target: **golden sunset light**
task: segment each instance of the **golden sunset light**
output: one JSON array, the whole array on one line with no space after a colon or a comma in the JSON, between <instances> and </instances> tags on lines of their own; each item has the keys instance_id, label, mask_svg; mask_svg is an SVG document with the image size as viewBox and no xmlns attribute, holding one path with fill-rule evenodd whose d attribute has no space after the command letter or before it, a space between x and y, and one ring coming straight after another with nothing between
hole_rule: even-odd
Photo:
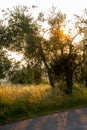
<instances>
[{"instance_id":1,"label":"golden sunset light","mask_svg":"<svg viewBox=\"0 0 87 130\"><path fill-rule=\"evenodd\" d=\"M0 130L72 130L87 130L87 1L85 0L35 0L2 0L0 4L0 68Z\"/></svg>"}]
</instances>

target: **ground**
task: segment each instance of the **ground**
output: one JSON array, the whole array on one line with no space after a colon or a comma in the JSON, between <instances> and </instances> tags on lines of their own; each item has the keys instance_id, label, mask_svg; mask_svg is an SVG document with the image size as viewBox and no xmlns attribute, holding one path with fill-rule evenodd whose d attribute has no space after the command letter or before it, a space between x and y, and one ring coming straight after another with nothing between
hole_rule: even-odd
<instances>
[{"instance_id":1,"label":"ground","mask_svg":"<svg viewBox=\"0 0 87 130\"><path fill-rule=\"evenodd\" d=\"M70 110L63 112L59 112L54 114L42 116L40 117L30 119L22 121L21 121L14 123L2 125L0 126L0 130L87 130L87 108L84 108L80 109Z\"/></svg>"}]
</instances>

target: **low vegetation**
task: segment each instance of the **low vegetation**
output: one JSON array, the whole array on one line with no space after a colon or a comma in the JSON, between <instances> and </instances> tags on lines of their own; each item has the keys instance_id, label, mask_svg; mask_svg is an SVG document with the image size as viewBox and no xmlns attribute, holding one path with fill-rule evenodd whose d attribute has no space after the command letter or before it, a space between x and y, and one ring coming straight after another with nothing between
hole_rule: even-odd
<instances>
[{"instance_id":1,"label":"low vegetation","mask_svg":"<svg viewBox=\"0 0 87 130\"><path fill-rule=\"evenodd\" d=\"M39 86L34 85L28 86L29 85L23 86L19 85L5 86L0 86L0 124L6 123L14 121L22 120L28 118L35 117L40 115L49 114L51 113L60 111L68 109L80 107L87 106L87 88L85 87L81 87L80 85L76 84L74 85L72 94L70 95L66 95L62 92L53 90L52 91L49 85L45 85L41 84L43 85L37 85Z\"/></svg>"}]
</instances>

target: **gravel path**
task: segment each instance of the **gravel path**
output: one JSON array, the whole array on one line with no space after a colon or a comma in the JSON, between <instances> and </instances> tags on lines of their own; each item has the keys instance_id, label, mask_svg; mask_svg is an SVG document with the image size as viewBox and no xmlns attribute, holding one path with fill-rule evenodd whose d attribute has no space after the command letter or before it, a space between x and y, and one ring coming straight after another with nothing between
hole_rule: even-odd
<instances>
[{"instance_id":1,"label":"gravel path","mask_svg":"<svg viewBox=\"0 0 87 130\"><path fill-rule=\"evenodd\" d=\"M0 130L87 130L87 108L81 108L83 109L70 110L63 112L56 113L51 115L48 115L40 117L35 118L22 121L20 121L16 123L9 124L3 125L0 126Z\"/></svg>"}]
</instances>

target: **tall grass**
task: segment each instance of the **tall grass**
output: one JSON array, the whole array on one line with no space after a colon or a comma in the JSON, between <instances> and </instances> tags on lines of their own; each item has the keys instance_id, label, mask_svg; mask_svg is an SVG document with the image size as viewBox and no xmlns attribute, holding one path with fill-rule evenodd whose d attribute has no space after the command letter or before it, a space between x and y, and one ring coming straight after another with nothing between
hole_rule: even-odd
<instances>
[{"instance_id":1,"label":"tall grass","mask_svg":"<svg viewBox=\"0 0 87 130\"><path fill-rule=\"evenodd\" d=\"M87 88L81 88L77 85L74 87L72 95L68 96L60 92L52 91L49 85L37 85L39 86L34 85L28 86L29 85L24 86L16 85L17 86L14 85L10 86L0 86L0 123L5 123L7 122L21 120L21 119L33 117L39 115L46 114L59 111L60 110L64 110L68 108L75 108L81 106L87 106Z\"/></svg>"}]
</instances>

